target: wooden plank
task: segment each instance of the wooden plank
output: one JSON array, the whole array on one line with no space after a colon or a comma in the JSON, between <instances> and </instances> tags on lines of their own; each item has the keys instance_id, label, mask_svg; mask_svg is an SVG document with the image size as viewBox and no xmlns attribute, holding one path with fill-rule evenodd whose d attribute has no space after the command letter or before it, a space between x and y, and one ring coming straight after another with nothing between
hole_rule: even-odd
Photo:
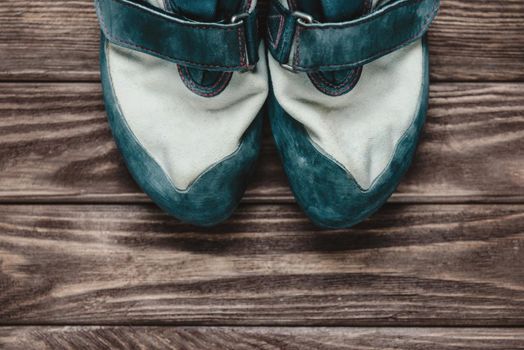
<instances>
[{"instance_id":1,"label":"wooden plank","mask_svg":"<svg viewBox=\"0 0 524 350\"><path fill-rule=\"evenodd\" d=\"M91 0L45 0L33 1L3 0L0 4L0 80L98 80L98 41L99 31L93 5ZM494 1L490 0L443 0L441 12L430 33L430 39L432 59L432 78L436 80L455 81L487 81L491 80L506 81L524 81L524 2L517 0Z\"/></svg>"},{"instance_id":2,"label":"wooden plank","mask_svg":"<svg viewBox=\"0 0 524 350\"><path fill-rule=\"evenodd\" d=\"M388 205L370 220L350 230L321 231L312 226L295 205L243 206L229 222L212 229L199 229L168 218L153 206L77 205L38 206L24 205L0 205L0 325L66 324L87 325L198 325L377 326L382 325L409 326L522 326L524 322L524 205L398 205Z\"/></svg>"},{"instance_id":3,"label":"wooden plank","mask_svg":"<svg viewBox=\"0 0 524 350\"><path fill-rule=\"evenodd\" d=\"M492 81L497 80L520 81L524 80L524 0L506 0L502 1L484 0L441 0L441 13L430 31L429 37L432 71L431 76L433 80L458 81Z\"/></svg>"},{"instance_id":4,"label":"wooden plank","mask_svg":"<svg viewBox=\"0 0 524 350\"><path fill-rule=\"evenodd\" d=\"M457 329L439 328L316 328L208 327L203 328L192 327L90 327L14 327L0 328L0 345L4 350L48 349L52 350L67 349L169 349L201 350L232 349L267 349L334 350L353 349L382 350L386 349L463 350L509 350L524 349L524 330L520 328L508 329L461 328Z\"/></svg>"},{"instance_id":5,"label":"wooden plank","mask_svg":"<svg viewBox=\"0 0 524 350\"><path fill-rule=\"evenodd\" d=\"M99 80L98 67L98 51L99 31L92 0L45 0L31 1L3 0L0 4L0 80Z\"/></svg>"},{"instance_id":6,"label":"wooden plank","mask_svg":"<svg viewBox=\"0 0 524 350\"><path fill-rule=\"evenodd\" d=\"M121 161L109 131L98 84L0 84L0 202L96 202L134 202L147 200L131 179ZM429 116L425 134L413 167L393 197L393 201L426 202L518 202L524 199L524 84L470 84L444 83L432 85ZM245 199L250 202L289 202L293 200L267 126L264 147L256 175Z\"/></svg>"}]
</instances>

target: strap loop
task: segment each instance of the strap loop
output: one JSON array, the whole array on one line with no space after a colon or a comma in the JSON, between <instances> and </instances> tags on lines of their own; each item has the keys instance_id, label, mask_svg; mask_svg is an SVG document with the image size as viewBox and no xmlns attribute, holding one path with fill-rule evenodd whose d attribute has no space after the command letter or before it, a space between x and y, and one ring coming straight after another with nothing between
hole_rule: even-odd
<instances>
[{"instance_id":1,"label":"strap loop","mask_svg":"<svg viewBox=\"0 0 524 350\"><path fill-rule=\"evenodd\" d=\"M307 72L316 71L329 71L356 68L397 50L417 40L423 36L436 16L439 8L440 0L395 0L365 16L351 21L340 23L312 23L302 19L276 1L273 2L268 19L268 31L269 49L273 57L285 68L290 70Z\"/></svg>"},{"instance_id":2,"label":"strap loop","mask_svg":"<svg viewBox=\"0 0 524 350\"><path fill-rule=\"evenodd\" d=\"M241 71L248 70L254 67L258 61L258 46L259 42L255 11L239 16L231 23L205 23L192 21L164 11L140 0L95 0L95 5L103 34L111 43L155 56L187 67L217 71Z\"/></svg>"}]
</instances>

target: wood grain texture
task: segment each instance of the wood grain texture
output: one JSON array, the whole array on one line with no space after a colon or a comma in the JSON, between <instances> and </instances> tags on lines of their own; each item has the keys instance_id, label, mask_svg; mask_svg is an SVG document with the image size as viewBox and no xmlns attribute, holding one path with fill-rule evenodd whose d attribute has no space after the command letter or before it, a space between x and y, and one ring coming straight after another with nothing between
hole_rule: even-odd
<instances>
[{"instance_id":1,"label":"wood grain texture","mask_svg":"<svg viewBox=\"0 0 524 350\"><path fill-rule=\"evenodd\" d=\"M389 349L424 350L511 350L524 349L524 330L520 328L512 329L496 329L462 328L458 329L440 328L294 328L224 327L182 327L178 328L168 327L29 327L15 328L5 327L0 329L0 348L7 350L48 349L52 350L79 349L149 349L220 350L242 349L247 350L261 349L272 350L316 350L320 349L329 350L370 349L385 350Z\"/></svg>"},{"instance_id":2,"label":"wood grain texture","mask_svg":"<svg viewBox=\"0 0 524 350\"><path fill-rule=\"evenodd\" d=\"M227 325L374 326L384 325L407 326L505 326L524 325L524 205L388 205L371 219L350 230L321 231L312 226L294 205L247 205L242 207L231 220L213 229L201 230L168 218L153 206L15 205L0 206L0 325L42 324L109 325Z\"/></svg>"},{"instance_id":3,"label":"wood grain texture","mask_svg":"<svg viewBox=\"0 0 524 350\"><path fill-rule=\"evenodd\" d=\"M437 19L429 34L430 53L432 68L431 77L435 80L444 80L448 81L465 80L490 81L503 80L520 81L524 80L524 0L441 0L441 10Z\"/></svg>"},{"instance_id":4,"label":"wood grain texture","mask_svg":"<svg viewBox=\"0 0 524 350\"><path fill-rule=\"evenodd\" d=\"M98 66L98 52L99 30L92 0L65 0L61 1L51 0L26 1L12 0L1 0L0 5L0 80L88 80L99 79Z\"/></svg>"},{"instance_id":5,"label":"wood grain texture","mask_svg":"<svg viewBox=\"0 0 524 350\"><path fill-rule=\"evenodd\" d=\"M147 201L145 196L132 181L121 161L107 124L99 84L0 84L0 202L98 202L122 202ZM466 201L499 202L515 202L524 199L524 90L524 84L469 84L448 83L432 85L428 123L414 165L394 196L392 201L427 202L462 202ZM248 202L289 202L293 200L267 125L264 148L254 180L246 195Z\"/></svg>"},{"instance_id":6,"label":"wood grain texture","mask_svg":"<svg viewBox=\"0 0 524 350\"><path fill-rule=\"evenodd\" d=\"M44 0L34 1L4 0L0 3L0 80L98 80L98 41L99 31L92 0ZM441 13L430 32L430 42L433 80L458 81L524 81L524 2L520 0L495 1L491 0L443 0Z\"/></svg>"}]
</instances>

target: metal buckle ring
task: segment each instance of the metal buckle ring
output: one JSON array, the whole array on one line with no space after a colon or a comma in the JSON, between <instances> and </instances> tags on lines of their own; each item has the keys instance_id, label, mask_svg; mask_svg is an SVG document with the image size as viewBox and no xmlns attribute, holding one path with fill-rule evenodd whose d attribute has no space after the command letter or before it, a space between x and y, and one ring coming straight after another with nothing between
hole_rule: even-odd
<instances>
[{"instance_id":1,"label":"metal buckle ring","mask_svg":"<svg viewBox=\"0 0 524 350\"><path fill-rule=\"evenodd\" d=\"M311 24L314 22L314 18L310 15L306 13L299 11L293 11L295 12L291 13L291 16L297 18L297 21L303 21L305 25L306 24Z\"/></svg>"},{"instance_id":2,"label":"metal buckle ring","mask_svg":"<svg viewBox=\"0 0 524 350\"><path fill-rule=\"evenodd\" d=\"M303 22L303 24L311 24L314 22L314 18L310 15L306 13L298 11L294 11L291 15L291 16L296 18L298 23L299 22ZM295 73L297 72L292 65L285 63L281 63L281 67L291 72Z\"/></svg>"},{"instance_id":3,"label":"metal buckle ring","mask_svg":"<svg viewBox=\"0 0 524 350\"><path fill-rule=\"evenodd\" d=\"M247 12L245 12L243 13L237 14L231 17L231 23L234 24L241 22L250 16L251 15Z\"/></svg>"}]
</instances>

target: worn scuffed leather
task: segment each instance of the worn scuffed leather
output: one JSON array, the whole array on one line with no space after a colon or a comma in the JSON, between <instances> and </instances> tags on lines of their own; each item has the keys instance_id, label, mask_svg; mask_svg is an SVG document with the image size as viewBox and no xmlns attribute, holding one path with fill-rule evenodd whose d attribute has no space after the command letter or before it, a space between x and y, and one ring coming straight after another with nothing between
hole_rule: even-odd
<instances>
[{"instance_id":1,"label":"worn scuffed leather","mask_svg":"<svg viewBox=\"0 0 524 350\"><path fill-rule=\"evenodd\" d=\"M345 22L337 23L314 23L308 24L294 16L277 1L273 1L269 15L270 19L268 29L270 37L268 46L271 54L278 62L291 65L295 71L329 71L359 67L420 39L425 33L436 16L439 6L439 0L398 0L393 1L363 17Z\"/></svg>"},{"instance_id":2,"label":"worn scuffed leather","mask_svg":"<svg viewBox=\"0 0 524 350\"><path fill-rule=\"evenodd\" d=\"M232 71L245 70L259 61L258 52L259 39L256 26L256 11L250 13L249 17L237 23L205 23L189 20L161 10L145 3L134 0L96 0L95 2L101 27L105 37L114 44L156 56L188 67L204 69L212 71Z\"/></svg>"},{"instance_id":3,"label":"worn scuffed leather","mask_svg":"<svg viewBox=\"0 0 524 350\"><path fill-rule=\"evenodd\" d=\"M421 93L418 103L418 108L412 123L398 143L392 159L386 168L368 189L363 189L349 172L335 160L316 146L312 141L310 136L303 126L293 118L280 106L273 93L271 95L269 112L272 130L291 188L300 206L313 222L319 226L327 228L343 228L350 227L360 222L378 210L387 200L394 191L409 167L414 156L427 111L429 86L429 58L425 37L423 43L424 57L423 84L420 88ZM377 96L377 104L381 100Z\"/></svg>"},{"instance_id":4,"label":"worn scuffed leather","mask_svg":"<svg viewBox=\"0 0 524 350\"><path fill-rule=\"evenodd\" d=\"M262 111L246 132L238 149L224 160L214 165L202 174L185 190L178 190L163 170L148 152L140 144L129 127L120 109L118 101L112 89L110 73L106 58L106 50L107 40L102 37L101 46L101 73L105 103L109 121L114 138L130 172L137 183L151 198L158 206L168 213L186 222L202 226L211 226L228 218L237 206L245 190L249 178L254 168L260 150L262 123Z\"/></svg>"},{"instance_id":5,"label":"worn scuffed leather","mask_svg":"<svg viewBox=\"0 0 524 350\"><path fill-rule=\"evenodd\" d=\"M237 206L244 192L260 151L262 120L261 108L267 95L267 78L265 62L259 62L257 72L237 72L249 69L258 62L262 46L257 32L255 2L240 0L203 0L196 2L180 0L96 0L102 28L100 58L102 82L107 113L113 135L129 171L137 183L159 207L169 214L183 221L200 226L211 226L226 220ZM249 13L249 17L244 17L232 24L232 16L239 13Z\"/></svg>"}]
</instances>

